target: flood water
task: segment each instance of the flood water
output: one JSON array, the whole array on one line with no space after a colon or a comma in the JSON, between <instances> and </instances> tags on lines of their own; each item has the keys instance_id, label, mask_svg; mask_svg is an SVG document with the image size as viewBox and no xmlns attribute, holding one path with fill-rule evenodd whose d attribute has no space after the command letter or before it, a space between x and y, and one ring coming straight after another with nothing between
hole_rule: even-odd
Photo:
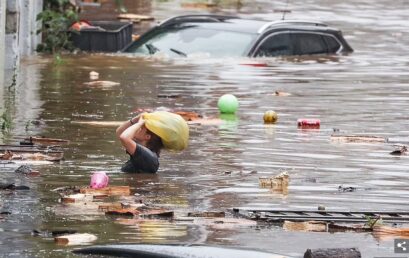
<instances>
[{"instance_id":1,"label":"flood water","mask_svg":"<svg viewBox=\"0 0 409 258\"><path fill-rule=\"evenodd\" d=\"M174 210L178 216L191 211L226 211L234 207L249 208L315 209L322 204L329 210L365 210L408 211L409 156L393 156L388 154L395 149L392 143L368 144L342 144L331 142L329 137L335 129L344 134L361 134L403 139L409 136L409 69L409 13L407 1L367 0L324 1L310 0L297 4L290 1L288 19L316 19L341 29L355 52L346 56L262 59L256 60L243 59L191 58L169 59L165 57L147 58L116 55L63 55L64 64L56 65L51 57L41 56L24 61L19 71L16 86L6 93L5 105L10 107L13 129L4 138L4 143L16 143L19 136L36 135L71 140L65 147L65 161L50 165L34 167L42 172L40 177L16 177L14 171L18 165L2 165L0 181L30 186L30 191L0 192L0 211L12 212L0 221L0 254L12 257L77 257L69 252L75 247L56 246L52 238L30 235L33 229L50 230L67 228L98 235L97 244L136 243L171 244L204 244L246 248L300 257L309 248L358 247L364 257L393 256L393 239L379 240L370 233L333 233L290 232L275 226L237 226L213 227L174 221L119 220L58 204L59 195L50 190L63 186L86 186L93 171L107 171L111 185L130 185L133 192L144 201ZM155 175L133 175L120 172L120 166L128 158L115 136L115 127L79 124L75 121L125 121L135 109L164 107L177 110L194 111L208 117L219 117L216 100L225 93L235 94L241 103L236 116L221 117L223 125L191 126L189 148L181 153L165 151L161 154L159 172ZM269 1L252 1L238 10L235 6L224 10L250 17L278 19L282 16L272 10L285 8L285 1L273 4ZM285 170L291 175L288 193L273 192L259 187L258 177L276 175ZM181 9L178 1L154 3L152 14L159 19L172 15L194 11ZM101 80L120 82L118 87L90 87L82 84L89 81L89 71L99 71ZM297 128L297 118L317 118L321 120L321 128L317 130L302 130ZM279 118L276 125L263 125L263 113L268 110L277 111ZM358 188L356 192L338 192L339 185ZM242 65L254 61L268 65L264 68ZM273 96L275 91L285 91L293 95L285 97Z\"/></svg>"}]
</instances>

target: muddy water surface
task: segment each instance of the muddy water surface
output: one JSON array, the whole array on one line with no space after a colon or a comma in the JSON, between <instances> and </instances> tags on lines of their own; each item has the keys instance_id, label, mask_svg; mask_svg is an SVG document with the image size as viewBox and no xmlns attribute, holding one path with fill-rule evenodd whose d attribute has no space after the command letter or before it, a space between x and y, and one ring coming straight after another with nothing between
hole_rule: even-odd
<instances>
[{"instance_id":1,"label":"muddy water surface","mask_svg":"<svg viewBox=\"0 0 409 258\"><path fill-rule=\"evenodd\" d=\"M408 7L405 1L316 1L307 1L302 5L288 4L293 11L288 17L292 19L314 18L342 29L355 52L347 56L341 56L256 60L267 67L242 65L255 60L240 59L194 58L169 59L165 57L145 58L116 55L72 55L63 57L65 63L56 65L51 58L44 56L28 61L22 66L14 96L6 99L12 103L13 129L5 142L15 142L18 136L30 134L69 139L71 143L65 147L65 161L57 164L36 167L43 174L37 178L14 177L15 165L3 165L1 181L31 186L31 190L1 195L1 209L13 213L0 222L0 251L7 256L69 257L71 248L56 246L51 238L30 236L33 229L51 230L62 228L71 228L99 236L96 244L123 243L187 244L192 243L242 247L297 256L301 256L307 248L332 247L359 247L364 257L393 256L393 239L380 240L367 233L318 233L288 232L279 227L209 227L182 222L117 220L61 206L58 202L58 195L50 190L62 186L87 185L92 171L101 170L108 172L112 185L130 185L135 193L147 202L170 208L182 215L189 211L224 210L236 207L305 209L316 209L319 204L329 209L352 210L408 210L408 156L392 156L393 144L339 144L329 141L334 130L347 134L364 134L395 138L408 137L408 53L409 40ZM124 121L138 108L165 108L194 111L209 117L218 117L217 100L224 93L234 93L240 101L240 108L235 116L222 116L224 124L216 126L193 126L188 150L182 153L162 152L161 167L156 175L124 175L119 169L127 157L114 135L114 127L100 127L78 124L74 121ZM291 180L287 194L259 188L258 177L275 175L284 170L288 171ZM280 14L272 14L272 10L285 7L285 2L271 7L270 1L257 1L257 7L244 6L239 11L245 16L276 19ZM186 12L173 2L155 4L152 14L160 18ZM89 81L89 71L99 71L100 79L120 82L120 86L104 87L89 87L82 83ZM320 118L322 123L320 130L299 130L296 125L297 118ZM279 120L276 125L263 125L262 116L267 109L278 112ZM356 187L356 192L338 192L338 186ZM276 90L292 93L286 97L273 96ZM224 11L237 12L237 8L232 6ZM404 139L396 142L407 144Z\"/></svg>"}]
</instances>

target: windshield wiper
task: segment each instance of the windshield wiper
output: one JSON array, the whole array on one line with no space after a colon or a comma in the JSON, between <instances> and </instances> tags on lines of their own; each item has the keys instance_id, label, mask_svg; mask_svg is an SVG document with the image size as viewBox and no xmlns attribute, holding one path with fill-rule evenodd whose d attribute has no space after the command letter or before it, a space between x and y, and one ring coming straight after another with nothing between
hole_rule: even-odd
<instances>
[{"instance_id":1,"label":"windshield wiper","mask_svg":"<svg viewBox=\"0 0 409 258\"><path fill-rule=\"evenodd\" d=\"M159 49L152 44L148 43L145 44L145 45L149 52L149 54L153 55L154 54L159 51L161 50Z\"/></svg>"},{"instance_id":2,"label":"windshield wiper","mask_svg":"<svg viewBox=\"0 0 409 258\"><path fill-rule=\"evenodd\" d=\"M181 51L177 50L173 48L170 48L171 51L181 56L186 57L187 57L187 54Z\"/></svg>"}]
</instances>

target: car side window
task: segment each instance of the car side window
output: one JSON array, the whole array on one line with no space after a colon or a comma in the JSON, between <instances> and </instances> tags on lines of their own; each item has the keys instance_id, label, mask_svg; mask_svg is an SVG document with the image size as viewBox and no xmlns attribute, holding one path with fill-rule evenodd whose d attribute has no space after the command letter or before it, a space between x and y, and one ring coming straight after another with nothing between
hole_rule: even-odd
<instances>
[{"instance_id":1,"label":"car side window","mask_svg":"<svg viewBox=\"0 0 409 258\"><path fill-rule=\"evenodd\" d=\"M294 45L294 55L305 55L316 54L327 53L328 51L326 43L323 38L321 34L309 33L300 33L296 32L298 33L292 33L291 36L292 41Z\"/></svg>"},{"instance_id":2,"label":"car side window","mask_svg":"<svg viewBox=\"0 0 409 258\"><path fill-rule=\"evenodd\" d=\"M292 49L291 44L290 37L289 33L276 33L278 34L273 34L266 37L262 42L255 55L257 57L271 57L285 55L292 55Z\"/></svg>"},{"instance_id":3,"label":"car side window","mask_svg":"<svg viewBox=\"0 0 409 258\"><path fill-rule=\"evenodd\" d=\"M340 43L333 37L331 36L325 35L323 37L326 42L328 48L328 52L331 53L336 53L341 47Z\"/></svg>"}]
</instances>

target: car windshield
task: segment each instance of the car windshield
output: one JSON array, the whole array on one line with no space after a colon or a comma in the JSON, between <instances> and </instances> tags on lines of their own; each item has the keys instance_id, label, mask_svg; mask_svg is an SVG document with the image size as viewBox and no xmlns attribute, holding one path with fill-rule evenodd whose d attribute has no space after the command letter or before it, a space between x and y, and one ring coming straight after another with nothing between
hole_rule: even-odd
<instances>
[{"instance_id":1,"label":"car windshield","mask_svg":"<svg viewBox=\"0 0 409 258\"><path fill-rule=\"evenodd\" d=\"M161 32L148 35L148 38L139 40L125 52L129 52L143 54L154 54L158 52L162 52L174 55L185 56L198 53L202 53L217 57L236 56L242 56L246 54L246 51L255 37L255 34L209 29L197 26L185 26L159 31Z\"/></svg>"}]
</instances>

